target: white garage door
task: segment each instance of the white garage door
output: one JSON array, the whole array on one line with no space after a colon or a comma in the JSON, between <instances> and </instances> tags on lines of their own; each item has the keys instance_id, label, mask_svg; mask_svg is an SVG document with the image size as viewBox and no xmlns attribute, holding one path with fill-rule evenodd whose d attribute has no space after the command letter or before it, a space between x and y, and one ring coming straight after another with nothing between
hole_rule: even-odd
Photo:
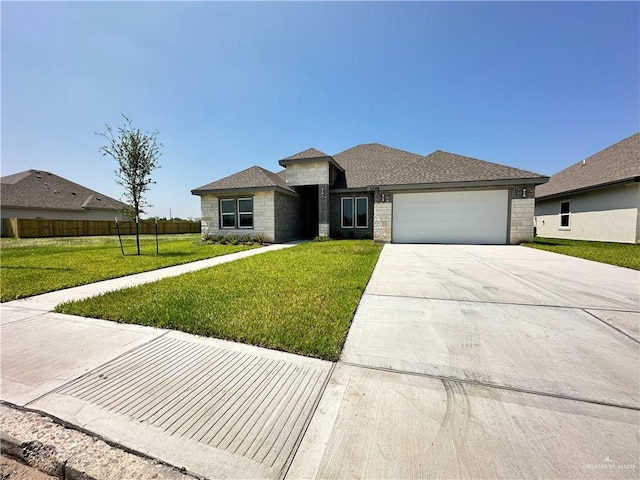
<instances>
[{"instance_id":1,"label":"white garage door","mask_svg":"<svg viewBox=\"0 0 640 480\"><path fill-rule=\"evenodd\" d=\"M478 244L505 244L507 240L508 190L491 190L486 191L414 193L394 194L393 205L392 239L394 243L455 243Z\"/></svg>"}]
</instances>

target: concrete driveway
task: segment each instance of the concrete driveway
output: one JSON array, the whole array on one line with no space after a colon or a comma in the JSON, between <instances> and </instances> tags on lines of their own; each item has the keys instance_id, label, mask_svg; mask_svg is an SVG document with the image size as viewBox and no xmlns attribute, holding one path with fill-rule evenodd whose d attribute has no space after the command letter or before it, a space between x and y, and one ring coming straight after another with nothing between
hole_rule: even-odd
<instances>
[{"instance_id":1,"label":"concrete driveway","mask_svg":"<svg viewBox=\"0 0 640 480\"><path fill-rule=\"evenodd\" d=\"M640 272L516 246L386 245L355 316L343 353L288 473L288 478L640 478L640 421Z\"/></svg>"}]
</instances>

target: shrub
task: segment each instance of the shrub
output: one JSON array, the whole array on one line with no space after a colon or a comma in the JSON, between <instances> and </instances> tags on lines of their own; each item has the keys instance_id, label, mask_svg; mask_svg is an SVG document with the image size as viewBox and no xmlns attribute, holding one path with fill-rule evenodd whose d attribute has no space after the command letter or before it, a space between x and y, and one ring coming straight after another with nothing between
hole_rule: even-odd
<instances>
[{"instance_id":1,"label":"shrub","mask_svg":"<svg viewBox=\"0 0 640 480\"><path fill-rule=\"evenodd\" d=\"M206 243L213 242L213 236L208 232L202 234L202 243Z\"/></svg>"},{"instance_id":2,"label":"shrub","mask_svg":"<svg viewBox=\"0 0 640 480\"><path fill-rule=\"evenodd\" d=\"M234 234L231 234L228 238L228 242L232 245L236 245L239 243L239 239L238 235Z\"/></svg>"},{"instance_id":3,"label":"shrub","mask_svg":"<svg viewBox=\"0 0 640 480\"><path fill-rule=\"evenodd\" d=\"M226 242L226 238L224 235L220 234L219 233L216 237L216 242L221 244L225 244Z\"/></svg>"},{"instance_id":4,"label":"shrub","mask_svg":"<svg viewBox=\"0 0 640 480\"><path fill-rule=\"evenodd\" d=\"M243 234L240 238L241 243L245 244L249 244L252 243L251 237L250 234L246 233L247 234Z\"/></svg>"},{"instance_id":5,"label":"shrub","mask_svg":"<svg viewBox=\"0 0 640 480\"><path fill-rule=\"evenodd\" d=\"M325 235L318 235L320 236L316 236L313 240L315 242L321 242L330 241L331 239L331 238Z\"/></svg>"},{"instance_id":6,"label":"shrub","mask_svg":"<svg viewBox=\"0 0 640 480\"><path fill-rule=\"evenodd\" d=\"M263 234L261 233L254 236L254 242L260 244L264 244L265 240L265 238Z\"/></svg>"}]
</instances>

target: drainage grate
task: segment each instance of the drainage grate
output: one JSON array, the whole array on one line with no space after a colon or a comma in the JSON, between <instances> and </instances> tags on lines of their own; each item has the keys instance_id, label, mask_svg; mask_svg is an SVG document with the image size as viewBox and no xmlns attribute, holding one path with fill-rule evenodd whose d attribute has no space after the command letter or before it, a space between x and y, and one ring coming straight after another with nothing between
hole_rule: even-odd
<instances>
[{"instance_id":1,"label":"drainage grate","mask_svg":"<svg viewBox=\"0 0 640 480\"><path fill-rule=\"evenodd\" d=\"M189 438L201 443L239 455L280 470L284 467L302 431L328 373L328 368L300 365L286 360L259 356L214 345L190 342L168 337L164 337L133 350L61 389L58 393L70 395L106 409L161 428L170 435Z\"/></svg>"}]
</instances>

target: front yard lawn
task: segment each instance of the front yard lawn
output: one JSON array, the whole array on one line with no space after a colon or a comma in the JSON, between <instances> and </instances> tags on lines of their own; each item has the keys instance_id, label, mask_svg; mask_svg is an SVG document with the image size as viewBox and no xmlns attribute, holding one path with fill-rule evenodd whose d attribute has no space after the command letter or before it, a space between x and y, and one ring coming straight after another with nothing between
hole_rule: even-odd
<instances>
[{"instance_id":1,"label":"front yard lawn","mask_svg":"<svg viewBox=\"0 0 640 480\"><path fill-rule=\"evenodd\" d=\"M633 269L640 270L640 245L615 243L586 241L559 239L536 237L533 242L524 244L525 246L600 262Z\"/></svg>"},{"instance_id":2,"label":"front yard lawn","mask_svg":"<svg viewBox=\"0 0 640 480\"><path fill-rule=\"evenodd\" d=\"M266 253L234 262L128 289L112 292L82 301L66 303L57 307L57 312L179 330L190 333L242 342L334 361L338 359L355 310L372 273L382 247L371 241L346 240L308 243L283 250Z\"/></svg>"},{"instance_id":3,"label":"front yard lawn","mask_svg":"<svg viewBox=\"0 0 640 480\"><path fill-rule=\"evenodd\" d=\"M155 237L150 235L141 236L141 256L135 256L135 237L123 237L126 256L122 255L117 237L87 237L32 239L2 239L0 245L0 283L1 301L7 301L76 286L208 258L235 252L251 247L243 246L194 244L200 240L200 234L162 235L159 240L159 255L156 256Z\"/></svg>"}]
</instances>

